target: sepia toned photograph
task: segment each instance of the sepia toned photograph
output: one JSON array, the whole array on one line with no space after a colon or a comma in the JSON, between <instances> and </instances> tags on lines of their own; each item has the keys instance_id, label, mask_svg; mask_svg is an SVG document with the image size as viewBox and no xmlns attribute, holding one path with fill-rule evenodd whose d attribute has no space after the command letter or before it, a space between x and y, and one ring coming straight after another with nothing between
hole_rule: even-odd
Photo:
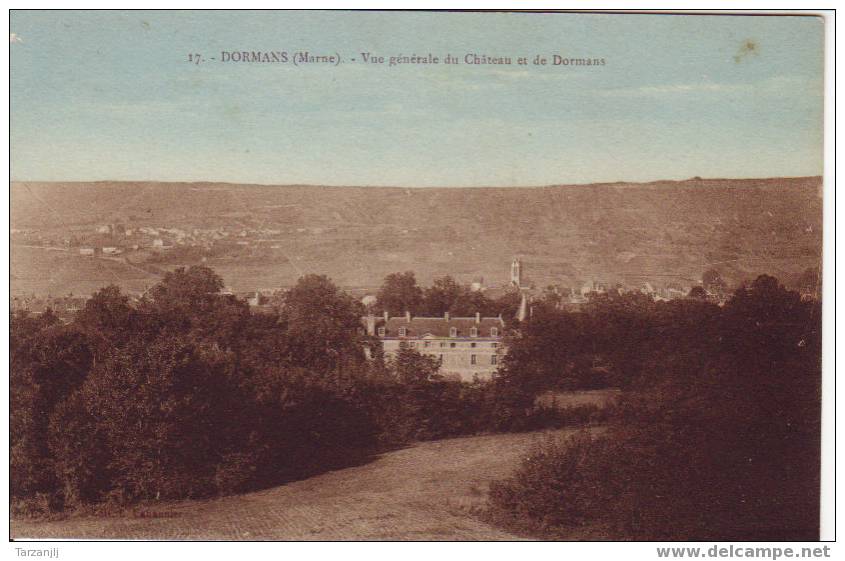
<instances>
[{"instance_id":1,"label":"sepia toned photograph","mask_svg":"<svg viewBox=\"0 0 845 561\"><path fill-rule=\"evenodd\" d=\"M822 381L822 284L829 180L824 169L826 14L274 10L10 10L9 371L9 535L14 556L63 557L49 540L274 541L817 542L834 536L824 530L823 503L834 500L822 474ZM829 558L829 548L807 547L793 557ZM656 557L695 556L657 548Z\"/></svg>"}]
</instances>

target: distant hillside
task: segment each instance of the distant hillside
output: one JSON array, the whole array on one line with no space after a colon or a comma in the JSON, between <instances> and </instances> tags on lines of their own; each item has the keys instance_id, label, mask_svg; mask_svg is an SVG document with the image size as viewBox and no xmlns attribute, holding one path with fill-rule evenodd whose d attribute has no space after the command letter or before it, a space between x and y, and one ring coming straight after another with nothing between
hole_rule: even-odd
<instances>
[{"instance_id":1,"label":"distant hillside","mask_svg":"<svg viewBox=\"0 0 845 561\"><path fill-rule=\"evenodd\" d=\"M11 183L12 292L87 293L113 281L135 291L154 282L161 271L183 264L203 262L219 271L233 290L267 289L292 284L301 273L325 273L344 286L377 286L390 271L414 270L422 283L448 273L465 282L482 275L488 284L504 284L512 256L522 256L529 279L540 287L553 283L575 287L586 281L691 285L707 268L715 267L734 284L766 271L787 281L820 262L822 231L821 178L665 181L643 184L622 183L528 188L405 188L242 185L207 183L102 182L92 183ZM132 250L115 259L81 258L74 244L95 244L96 227L115 223L127 228L225 229L230 241L197 251L180 247L163 254ZM253 231L271 231L272 235L254 236ZM101 243L132 243L111 238Z\"/></svg>"}]
</instances>

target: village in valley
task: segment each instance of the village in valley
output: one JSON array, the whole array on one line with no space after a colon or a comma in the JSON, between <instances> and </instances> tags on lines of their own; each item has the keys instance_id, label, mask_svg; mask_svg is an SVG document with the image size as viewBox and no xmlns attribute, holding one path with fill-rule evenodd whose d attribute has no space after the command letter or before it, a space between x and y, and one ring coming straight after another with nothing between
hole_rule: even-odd
<instances>
[{"instance_id":1,"label":"village in valley","mask_svg":"<svg viewBox=\"0 0 845 561\"><path fill-rule=\"evenodd\" d=\"M308 209L304 203L278 203L289 197L287 188L266 188L256 215L248 215L247 194L216 187L209 193L226 192L228 198L239 201L244 211L233 215L220 203L217 217L192 215L190 206L180 202L171 206L183 209L181 220L171 209L154 209L136 203L133 210L105 207L111 215L126 215L124 219L102 222L82 213L69 224L45 198L56 193L47 186L27 200L46 212L39 221L29 217L30 227L11 230L12 253L29 252L29 266L58 255L60 260L43 269L47 279L27 277L27 266L14 270L10 309L36 316L49 312L65 323L72 322L94 292L52 292L54 286L74 286L77 278L96 289L115 284L134 307L150 298L150 291L162 278L181 267L202 266L224 273L221 293L244 302L253 312L273 317L284 313L287 296L296 283L309 273L323 273L357 304L361 317L359 330L379 340L384 359L395 359L405 349L437 361L438 376L457 382L491 381L497 374L508 351L505 336L513 321L526 322L539 307L565 313L580 313L592 302L638 295L653 303L691 299L724 307L736 289L753 281L763 248L749 247L742 255L740 241L724 240L713 246L724 219L717 216L714 226L702 227L705 242L687 239L673 247L676 254L643 261L638 255L658 243L660 236L680 237L671 227L650 240L630 218L620 226L607 221L596 234L597 240L629 238L625 252L616 247L610 261L598 259L603 249L589 238L575 253L550 256L553 245L567 242L546 233L545 241L526 224L513 245L531 248L514 257L495 252L478 264L479 243L471 239L454 244L434 270L420 258L420 247L439 234L424 229L425 218L390 218L364 227L339 210L307 221ZM763 260L792 269L784 279L806 301L818 300L819 271L809 266L799 273L801 262L812 263L813 253L790 255ZM384 298L384 291L401 278L415 286L429 279L451 302L422 306ZM380 279L365 260L355 281L334 273L354 271L341 248L361 245L365 254L388 257L379 264L386 273ZM808 245L818 235L809 216L807 225L774 238L792 252L797 240ZM787 193L806 205L814 204L805 187L813 179L789 183ZM487 227L484 215L471 217L462 228L488 230L491 236L502 236L501 229ZM755 217L763 229L779 217L769 210ZM17 185L14 194L34 195L33 186ZM675 270L654 268L660 262L681 263ZM318 255L337 255L334 262L317 262ZM705 259L695 255L694 243L706 249ZM450 194L462 197L474 192L457 189ZM584 240L585 232L575 232L573 240ZM414 199L419 191L406 191L405 197ZM176 185L167 189L185 192L187 187ZM272 278L287 279L268 287ZM489 216L508 215L500 209ZM697 270L690 262L704 261ZM169 213L167 221L155 216Z\"/></svg>"},{"instance_id":2,"label":"village in valley","mask_svg":"<svg viewBox=\"0 0 845 561\"><path fill-rule=\"evenodd\" d=\"M279 305L285 292L307 273L325 274L366 307L372 303L385 276L411 270L422 284L447 276L468 290L495 301L514 288L510 260L521 259L519 289L532 301L545 300L562 309L577 309L596 294L637 292L663 302L695 295L722 304L734 289L768 271L809 299L817 293L818 270L815 266L821 232L817 177L750 180L705 180L533 188L425 189L165 183L12 183L11 258L11 309L40 313L49 307L62 317L74 313L94 291L114 283L133 299L140 298L171 269L194 265L209 266L222 275L227 291L248 301L257 311ZM672 213L658 206L664 200L672 202Z\"/></svg>"},{"instance_id":3,"label":"village in valley","mask_svg":"<svg viewBox=\"0 0 845 561\"><path fill-rule=\"evenodd\" d=\"M89 244L81 245L78 238L46 239L33 231L11 231L13 243L21 247L38 248L45 251L63 251L78 259L113 261L158 272L159 268L149 266L149 261L155 262L167 253L175 250L207 252L215 248L259 246L273 242L272 237L285 234L282 230L242 230L233 234L223 228L204 230L194 229L189 233L179 228L140 227L136 229L126 228L117 223L97 227L94 236L84 238ZM523 275L523 262L514 257L509 280L478 277L465 284L466 289L496 301L516 288L529 304L537 299L552 303L559 309L578 310L579 306L588 302L591 296L612 293L640 292L657 301L680 299L693 295L723 305L730 293L730 287L715 268L703 271L700 279L686 279L685 283L674 281L666 282L656 278L635 284L589 279L574 286L557 283L540 284ZM50 309L62 318L68 319L83 306L91 294L43 294L21 290L10 295L10 309L38 314ZM241 291L225 290L245 300L257 311L275 309L282 301L285 287ZM378 286L349 286L343 288L358 299L366 309L375 304ZM808 269L800 278L798 287L804 299L817 298L817 272ZM134 300L141 299L146 291L134 292L130 290L126 293ZM98 240L114 245L96 245L89 243ZM205 263L207 258L202 256L200 262Z\"/></svg>"}]
</instances>

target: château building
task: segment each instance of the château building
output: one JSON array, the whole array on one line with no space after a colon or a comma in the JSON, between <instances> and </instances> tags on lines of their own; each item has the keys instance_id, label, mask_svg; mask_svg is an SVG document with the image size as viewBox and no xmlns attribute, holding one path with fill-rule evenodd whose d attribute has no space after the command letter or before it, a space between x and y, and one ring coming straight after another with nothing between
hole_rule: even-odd
<instances>
[{"instance_id":1,"label":"ch\u00e2teau building","mask_svg":"<svg viewBox=\"0 0 845 561\"><path fill-rule=\"evenodd\" d=\"M441 360L440 374L445 378L467 382L491 380L507 351L503 339L505 323L502 317L481 317L480 313L472 317L453 317L447 312L441 317L414 317L409 311L400 316L391 316L386 310L380 318L370 313L363 320L367 334L378 337L382 344L385 359L389 360L404 347ZM523 274L523 266L520 259L514 257L510 270L510 282L499 289L504 293L516 291L520 294L520 302L515 319L523 322L531 315L530 300L531 286L526 284ZM488 291L483 285L483 280L479 279L469 286L471 290Z\"/></svg>"},{"instance_id":2,"label":"ch\u00e2teau building","mask_svg":"<svg viewBox=\"0 0 845 561\"><path fill-rule=\"evenodd\" d=\"M489 380L497 370L505 351L502 342L505 321L500 317L481 317L479 313L474 317L451 317L448 312L442 317L413 317L409 311L402 316L391 316L386 311L381 318L369 314L365 319L367 333L376 336L381 340L386 360L403 348L413 349L422 354L432 356L441 361L440 373L447 379L469 382L476 380Z\"/></svg>"}]
</instances>

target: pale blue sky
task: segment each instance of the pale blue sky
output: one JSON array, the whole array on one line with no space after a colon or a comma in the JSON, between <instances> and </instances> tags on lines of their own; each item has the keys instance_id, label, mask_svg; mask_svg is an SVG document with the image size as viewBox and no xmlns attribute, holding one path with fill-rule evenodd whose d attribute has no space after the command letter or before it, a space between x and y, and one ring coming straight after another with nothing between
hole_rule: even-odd
<instances>
[{"instance_id":1,"label":"pale blue sky","mask_svg":"<svg viewBox=\"0 0 845 561\"><path fill-rule=\"evenodd\" d=\"M533 185L710 177L812 176L822 173L823 22L813 17L325 12L37 12L11 12L11 127L12 177L18 180L152 180L426 186ZM604 67L438 65L407 67L366 66L348 60L366 51L387 56L405 54L527 56L603 57ZM298 67L288 64L189 64L188 52L219 58L221 50L264 50L339 53L345 62L337 67Z\"/></svg>"}]
</instances>

